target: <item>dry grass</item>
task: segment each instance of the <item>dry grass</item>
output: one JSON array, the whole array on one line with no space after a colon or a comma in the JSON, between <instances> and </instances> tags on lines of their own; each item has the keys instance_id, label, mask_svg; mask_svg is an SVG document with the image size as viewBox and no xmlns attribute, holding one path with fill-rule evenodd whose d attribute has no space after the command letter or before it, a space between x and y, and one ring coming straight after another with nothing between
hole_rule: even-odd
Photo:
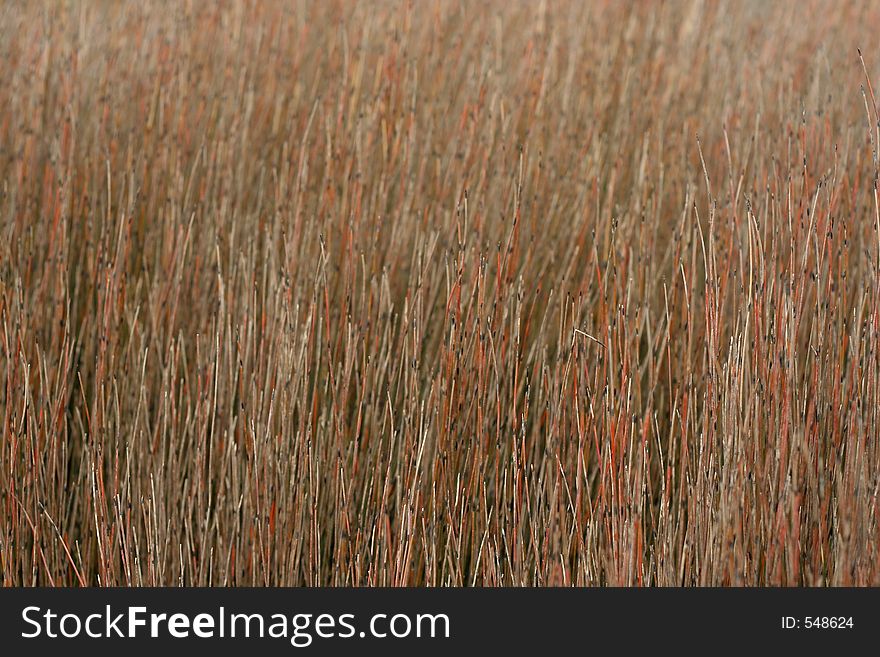
<instances>
[{"instance_id":1,"label":"dry grass","mask_svg":"<svg viewBox=\"0 0 880 657\"><path fill-rule=\"evenodd\" d=\"M880 332L880 219L877 187L880 128L871 80L878 81L878 3L443 2L370 3L8 3L0 7L0 576L4 585L815 585L880 584Z\"/></svg>"}]
</instances>

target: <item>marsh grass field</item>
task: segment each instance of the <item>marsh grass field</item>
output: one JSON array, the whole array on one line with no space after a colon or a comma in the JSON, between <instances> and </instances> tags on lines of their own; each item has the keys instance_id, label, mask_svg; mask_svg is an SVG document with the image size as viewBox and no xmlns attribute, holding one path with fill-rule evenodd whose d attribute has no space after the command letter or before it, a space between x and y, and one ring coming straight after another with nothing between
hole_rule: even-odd
<instances>
[{"instance_id":1,"label":"marsh grass field","mask_svg":"<svg viewBox=\"0 0 880 657\"><path fill-rule=\"evenodd\" d=\"M4 586L210 585L627 586L880 585L880 212L878 200L880 5L870 2L426 2L5 2L0 5L0 580Z\"/></svg>"}]
</instances>

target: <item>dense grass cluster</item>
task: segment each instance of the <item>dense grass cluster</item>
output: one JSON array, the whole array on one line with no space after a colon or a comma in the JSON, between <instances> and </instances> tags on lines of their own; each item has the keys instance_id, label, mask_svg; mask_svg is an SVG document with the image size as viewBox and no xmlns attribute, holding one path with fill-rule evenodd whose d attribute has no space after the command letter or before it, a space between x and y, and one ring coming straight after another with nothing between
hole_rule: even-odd
<instances>
[{"instance_id":1,"label":"dense grass cluster","mask_svg":"<svg viewBox=\"0 0 880 657\"><path fill-rule=\"evenodd\" d=\"M4 3L0 9L0 577L4 585L880 585L880 230L876 82L880 7L877 3L436 2Z\"/></svg>"}]
</instances>

